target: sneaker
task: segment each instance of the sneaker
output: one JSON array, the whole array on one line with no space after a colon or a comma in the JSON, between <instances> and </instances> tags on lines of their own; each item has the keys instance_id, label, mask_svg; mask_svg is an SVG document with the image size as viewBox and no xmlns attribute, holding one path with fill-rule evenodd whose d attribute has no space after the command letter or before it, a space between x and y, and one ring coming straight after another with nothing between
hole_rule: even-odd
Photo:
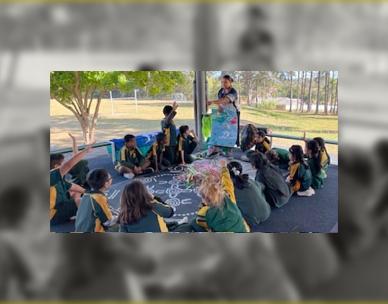
<instances>
[{"instance_id":1,"label":"sneaker","mask_svg":"<svg viewBox=\"0 0 388 304\"><path fill-rule=\"evenodd\" d=\"M186 216L182 219L177 221L178 226L179 225L188 223L188 217Z\"/></svg>"},{"instance_id":2,"label":"sneaker","mask_svg":"<svg viewBox=\"0 0 388 304\"><path fill-rule=\"evenodd\" d=\"M309 197L315 194L315 192L313 188L309 187L306 191L298 191L297 194L299 196L304 196Z\"/></svg>"},{"instance_id":3,"label":"sneaker","mask_svg":"<svg viewBox=\"0 0 388 304\"><path fill-rule=\"evenodd\" d=\"M116 164L114 168L117 172L120 172L121 165L120 164Z\"/></svg>"},{"instance_id":4,"label":"sneaker","mask_svg":"<svg viewBox=\"0 0 388 304\"><path fill-rule=\"evenodd\" d=\"M128 179L133 179L135 175L132 173L126 173L122 175L124 176L124 177Z\"/></svg>"}]
</instances>

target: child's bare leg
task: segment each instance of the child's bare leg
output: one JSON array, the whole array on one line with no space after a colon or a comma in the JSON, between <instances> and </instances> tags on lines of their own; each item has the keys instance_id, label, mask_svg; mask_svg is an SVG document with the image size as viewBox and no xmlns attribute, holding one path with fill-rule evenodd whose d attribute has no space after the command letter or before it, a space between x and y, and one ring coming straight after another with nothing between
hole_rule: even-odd
<instances>
[{"instance_id":1,"label":"child's bare leg","mask_svg":"<svg viewBox=\"0 0 388 304\"><path fill-rule=\"evenodd\" d=\"M122 174L130 173L134 173L134 169L129 168L124 166L121 166L119 169L119 173Z\"/></svg>"},{"instance_id":2,"label":"child's bare leg","mask_svg":"<svg viewBox=\"0 0 388 304\"><path fill-rule=\"evenodd\" d=\"M148 166L149 168L151 164L150 160L146 159L148 160L145 160L141 167L141 169L142 171L148 168Z\"/></svg>"}]
</instances>

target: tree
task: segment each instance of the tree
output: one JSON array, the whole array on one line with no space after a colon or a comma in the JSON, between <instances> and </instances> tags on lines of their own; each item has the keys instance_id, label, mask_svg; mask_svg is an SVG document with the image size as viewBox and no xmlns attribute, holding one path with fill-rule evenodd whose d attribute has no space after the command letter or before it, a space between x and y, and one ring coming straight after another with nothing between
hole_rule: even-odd
<instances>
[{"instance_id":1,"label":"tree","mask_svg":"<svg viewBox=\"0 0 388 304\"><path fill-rule=\"evenodd\" d=\"M320 81L321 73L322 72L318 71L317 82L318 80L317 96L316 105L316 109L315 114L318 114L319 108L320 91Z\"/></svg>"},{"instance_id":2,"label":"tree","mask_svg":"<svg viewBox=\"0 0 388 304\"><path fill-rule=\"evenodd\" d=\"M328 105L329 89L329 72L325 72L325 88L324 93L325 91L324 102L324 112L327 116L328 112Z\"/></svg>"},{"instance_id":3,"label":"tree","mask_svg":"<svg viewBox=\"0 0 388 304\"><path fill-rule=\"evenodd\" d=\"M304 105L305 93L306 84L307 78L306 80L307 72L303 71L302 86L301 98L300 107L300 111L303 112Z\"/></svg>"},{"instance_id":4,"label":"tree","mask_svg":"<svg viewBox=\"0 0 388 304\"><path fill-rule=\"evenodd\" d=\"M118 89L122 91L130 91L136 88L143 89L147 88L147 90L151 95L155 95L161 92L172 92L177 84L183 84L184 78L183 72L145 71L117 72L87 71L61 72L50 72L50 96L73 113L79 122L83 133L84 142L87 144L95 141L95 133L101 102L103 97L109 90Z\"/></svg>"},{"instance_id":5,"label":"tree","mask_svg":"<svg viewBox=\"0 0 388 304\"><path fill-rule=\"evenodd\" d=\"M309 91L308 95L309 93L308 106L308 110L306 111L310 112L311 110L312 93L312 83L313 75L313 71L310 71L310 76L309 87Z\"/></svg>"},{"instance_id":6,"label":"tree","mask_svg":"<svg viewBox=\"0 0 388 304\"><path fill-rule=\"evenodd\" d=\"M292 97L293 93L292 88L293 76L293 72L291 71L289 72L290 76L290 105L289 112L293 111L292 110L292 99L293 95Z\"/></svg>"},{"instance_id":7,"label":"tree","mask_svg":"<svg viewBox=\"0 0 388 304\"><path fill-rule=\"evenodd\" d=\"M300 76L300 71L298 71L297 81L297 85L296 88L298 91L299 92ZM296 109L298 109L299 101L300 97L300 93L298 93L297 101L297 105Z\"/></svg>"}]
</instances>

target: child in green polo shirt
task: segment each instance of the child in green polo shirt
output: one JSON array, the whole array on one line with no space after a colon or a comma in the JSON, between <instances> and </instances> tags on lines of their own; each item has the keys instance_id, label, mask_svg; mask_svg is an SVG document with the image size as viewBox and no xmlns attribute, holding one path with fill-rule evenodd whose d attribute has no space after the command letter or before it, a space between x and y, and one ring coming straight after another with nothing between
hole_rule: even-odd
<instances>
[{"instance_id":1,"label":"child in green polo shirt","mask_svg":"<svg viewBox=\"0 0 388 304\"><path fill-rule=\"evenodd\" d=\"M87 146L84 150L75 154L71 159L66 162L63 162L64 156L61 154L56 154L50 155L50 202L49 213L50 223L54 225L63 223L67 221L76 214L81 199L81 195L86 191L79 185L69 183L64 180L64 176L91 150L91 146Z\"/></svg>"},{"instance_id":2,"label":"child in green polo shirt","mask_svg":"<svg viewBox=\"0 0 388 304\"><path fill-rule=\"evenodd\" d=\"M111 187L112 182L112 178L105 169L94 169L88 174L87 181L91 189L82 198L77 212L75 226L75 232L105 232L110 227L114 225L117 221L117 217L114 218L109 207L108 199L104 193Z\"/></svg>"},{"instance_id":3,"label":"child in green polo shirt","mask_svg":"<svg viewBox=\"0 0 388 304\"><path fill-rule=\"evenodd\" d=\"M302 196L311 196L315 194L315 190L311 188L312 180L312 176L311 171L309 165L305 162L304 157L303 148L299 145L292 145L289 150L290 163L289 170L289 174L286 180L290 185L293 193L297 192L297 195Z\"/></svg>"},{"instance_id":4,"label":"child in green polo shirt","mask_svg":"<svg viewBox=\"0 0 388 304\"><path fill-rule=\"evenodd\" d=\"M325 142L323 138L319 137L312 138L318 143L319 152L319 156L320 164L324 171L327 173L328 167L330 164L330 157L328 152L325 146Z\"/></svg>"},{"instance_id":5,"label":"child in green polo shirt","mask_svg":"<svg viewBox=\"0 0 388 304\"><path fill-rule=\"evenodd\" d=\"M271 141L267 138L265 132L259 129L255 137L255 151L263 153L265 153L271 149L271 145L272 145Z\"/></svg>"},{"instance_id":6,"label":"child in green polo shirt","mask_svg":"<svg viewBox=\"0 0 388 304\"><path fill-rule=\"evenodd\" d=\"M167 232L169 231L166 223L163 218L168 218L174 215L174 211L172 207L164 203L159 199L157 199L150 193L142 182L138 180L135 180L126 185L122 193L121 200L120 215L119 213L120 232L134 233L151 232Z\"/></svg>"},{"instance_id":7,"label":"child in green polo shirt","mask_svg":"<svg viewBox=\"0 0 388 304\"><path fill-rule=\"evenodd\" d=\"M155 141L149 150L146 157L148 159L151 161L151 165L155 172L159 172L159 170L164 170L171 166L170 162L167 160L164 154L165 152L165 146L167 143L167 138L165 134L163 133L159 133L156 135L156 139Z\"/></svg>"},{"instance_id":8,"label":"child in green polo shirt","mask_svg":"<svg viewBox=\"0 0 388 304\"><path fill-rule=\"evenodd\" d=\"M272 149L266 152L265 155L270 162L274 165L280 168L280 169L287 170L289 166L289 154L288 150L279 148L272 148Z\"/></svg>"},{"instance_id":9,"label":"child in green polo shirt","mask_svg":"<svg viewBox=\"0 0 388 304\"><path fill-rule=\"evenodd\" d=\"M197 146L198 144L198 140L194 132L194 131L189 129L189 127L190 126L184 125L179 128L179 134L177 139L178 145L178 163L183 165L192 163L194 160L192 156L191 155Z\"/></svg>"},{"instance_id":10,"label":"child in green polo shirt","mask_svg":"<svg viewBox=\"0 0 388 304\"><path fill-rule=\"evenodd\" d=\"M227 165L234 187L234 191L237 203L237 204L244 218L250 226L257 225L269 218L272 209L265 199L263 184L249 178L248 174L243 174L243 169L241 164L236 161L232 161Z\"/></svg>"},{"instance_id":11,"label":"child in green polo shirt","mask_svg":"<svg viewBox=\"0 0 388 304\"><path fill-rule=\"evenodd\" d=\"M167 139L166 149L165 153L166 157L172 165L176 163L176 153L177 139L176 128L175 124L173 120L177 113L178 104L175 101L172 105L168 105L164 106L163 111L164 117L161 121L161 128L162 132L166 135Z\"/></svg>"},{"instance_id":12,"label":"child in green polo shirt","mask_svg":"<svg viewBox=\"0 0 388 304\"><path fill-rule=\"evenodd\" d=\"M132 178L136 175L151 173L153 172L153 169L150 167L151 163L149 159L144 157L139 150L136 145L136 139L134 135L128 134L124 136L124 145L120 151L119 162L115 167L118 172L128 178Z\"/></svg>"},{"instance_id":13,"label":"child in green polo shirt","mask_svg":"<svg viewBox=\"0 0 388 304\"><path fill-rule=\"evenodd\" d=\"M74 166L69 172L72 177L72 182L81 186L85 188L89 187L88 186L86 182L86 177L89 171L88 162L87 160L83 159ZM72 140L72 145L73 154L74 156L77 152L78 154L78 147L76 139L71 133L67 133Z\"/></svg>"},{"instance_id":14,"label":"child in green polo shirt","mask_svg":"<svg viewBox=\"0 0 388 304\"><path fill-rule=\"evenodd\" d=\"M314 189L318 189L323 187L324 181L327 176L322 166L320 159L320 155L319 146L316 140L310 140L306 142L306 154L308 158L308 162L312 175L312 186Z\"/></svg>"},{"instance_id":15,"label":"child in green polo shirt","mask_svg":"<svg viewBox=\"0 0 388 304\"><path fill-rule=\"evenodd\" d=\"M208 174L203 180L199 188L199 192L202 198L202 204L193 223L192 224L194 231L233 232L250 232L250 228L244 220L240 210L237 205L235 196L233 183L230 177L228 169L226 167L226 161L222 159L221 164L222 168L220 174Z\"/></svg>"}]
</instances>

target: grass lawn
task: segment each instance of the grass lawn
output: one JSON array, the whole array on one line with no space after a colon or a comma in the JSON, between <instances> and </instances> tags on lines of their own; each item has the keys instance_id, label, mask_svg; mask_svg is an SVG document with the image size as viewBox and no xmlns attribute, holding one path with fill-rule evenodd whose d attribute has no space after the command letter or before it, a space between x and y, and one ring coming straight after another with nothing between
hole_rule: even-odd
<instances>
[{"instance_id":1,"label":"grass lawn","mask_svg":"<svg viewBox=\"0 0 388 304\"><path fill-rule=\"evenodd\" d=\"M160 121L163 117L162 110L165 101L139 101L137 108L134 101L122 100L114 102L114 112L113 114L110 100L103 100L101 105L100 114L97 126L96 137L96 141L102 141L120 137L128 133L138 133L157 130L160 130ZM241 124L252 123L265 126L272 129L274 133L301 136L305 130L308 138L320 136L326 139L338 140L338 116L328 115L315 115L303 113L292 113L276 110L264 110L243 105L241 109ZM71 143L67 134L69 132L73 133L81 144L82 140L82 133L78 122L71 112L66 109L53 99L50 103L50 127L51 145L54 147L69 147ZM175 121L176 125L188 124L189 126L194 127L194 112L193 103L180 104ZM297 142L275 138L274 145L287 147ZM338 146L328 145L329 152L332 154L338 154Z\"/></svg>"}]
</instances>

